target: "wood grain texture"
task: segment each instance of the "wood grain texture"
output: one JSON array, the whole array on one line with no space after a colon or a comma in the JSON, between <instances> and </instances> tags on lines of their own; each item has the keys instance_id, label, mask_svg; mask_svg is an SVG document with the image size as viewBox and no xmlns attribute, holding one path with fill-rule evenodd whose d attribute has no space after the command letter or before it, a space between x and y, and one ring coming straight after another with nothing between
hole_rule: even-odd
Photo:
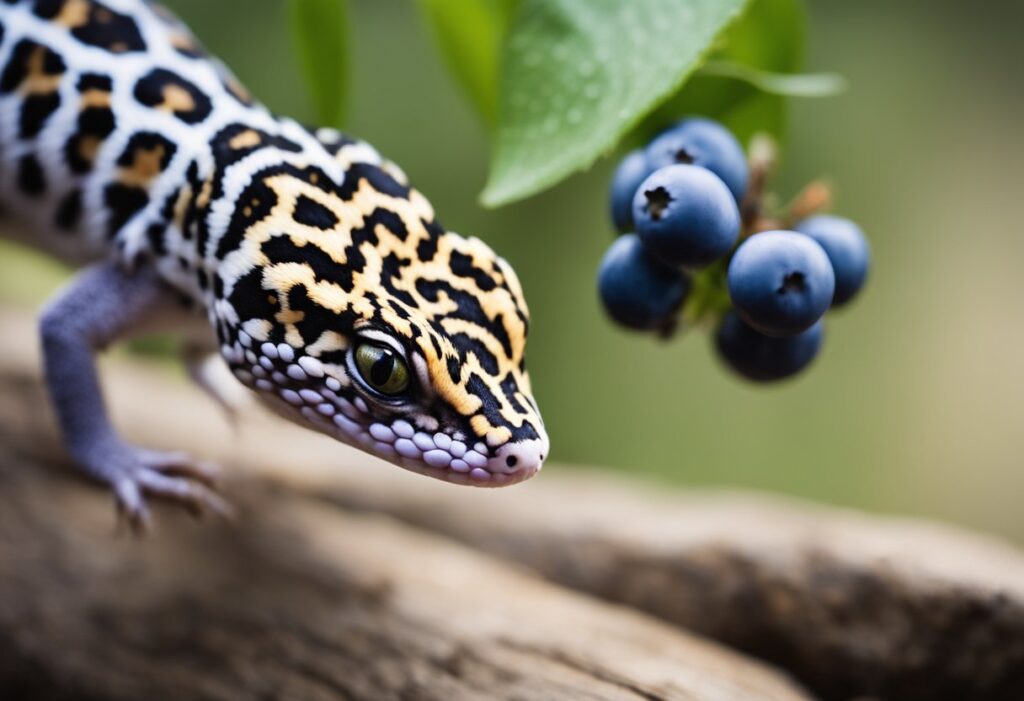
<instances>
[{"instance_id":1,"label":"wood grain texture","mask_svg":"<svg viewBox=\"0 0 1024 701\"><path fill-rule=\"evenodd\" d=\"M687 492L647 489L609 477L550 467L530 484L496 492L469 490L418 478L313 435L248 412L238 434L210 407L180 383L120 360L108 367L107 378L118 423L132 439L154 447L190 449L232 467L242 494L249 483L279 485L280 496L265 502L242 502L244 519L260 524L293 496L344 519L391 517L414 528L417 538L431 532L524 567L558 584L647 613L781 666L825 699L1016 701L1024 698L1024 556L1019 549L996 539L925 521L881 517L758 495ZM23 340L24 315L0 315L0 375L31 400L9 402L0 424L17 433L46 422L46 409L38 405L33 352Z\"/></svg>"},{"instance_id":2,"label":"wood grain texture","mask_svg":"<svg viewBox=\"0 0 1024 701\"><path fill-rule=\"evenodd\" d=\"M28 701L97 700L124 701L286 699L309 701L336 699L455 701L466 699L581 699L585 700L806 701L807 697L781 674L722 647L640 614L551 584L515 566L382 515L350 513L314 496L297 494L256 475L242 475L228 486L241 512L238 522L191 524L185 514L159 509L160 532L148 539L114 538L111 499L73 473L57 444L38 381L7 366L0 370L0 698ZM161 399L160 382L137 381L133 388L152 403ZM224 441L208 427L195 434L196 444ZM159 411L151 419L168 424L171 415Z\"/></svg>"}]
</instances>

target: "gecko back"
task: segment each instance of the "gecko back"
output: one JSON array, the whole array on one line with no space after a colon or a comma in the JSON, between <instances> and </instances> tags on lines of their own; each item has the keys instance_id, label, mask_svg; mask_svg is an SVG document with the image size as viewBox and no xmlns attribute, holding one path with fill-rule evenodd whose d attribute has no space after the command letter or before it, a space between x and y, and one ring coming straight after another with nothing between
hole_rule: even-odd
<instances>
[{"instance_id":1,"label":"gecko back","mask_svg":"<svg viewBox=\"0 0 1024 701\"><path fill-rule=\"evenodd\" d=\"M187 29L156 5L138 0L27 0L0 4L0 204L29 223L20 238L63 259L89 266L49 305L41 320L48 384L71 455L89 474L113 486L119 504L137 521L145 515L143 494L210 506L218 505L197 465L123 444L106 419L91 358L96 350L126 335L157 326L185 335L185 327L200 321L203 347L217 353L240 382L281 416L414 472L460 484L503 486L526 480L539 470L550 448L524 363L529 314L514 270L479 239L462 237L440 226L427 199L407 183L404 173L368 145L329 129L310 130L255 103L218 62L206 56Z\"/></svg>"}]
</instances>

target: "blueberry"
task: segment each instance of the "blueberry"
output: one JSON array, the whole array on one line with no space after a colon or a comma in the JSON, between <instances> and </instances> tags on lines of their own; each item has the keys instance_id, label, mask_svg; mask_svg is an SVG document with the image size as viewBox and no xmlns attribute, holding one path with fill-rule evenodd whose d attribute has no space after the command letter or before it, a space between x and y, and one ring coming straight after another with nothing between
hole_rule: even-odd
<instances>
[{"instance_id":1,"label":"blueberry","mask_svg":"<svg viewBox=\"0 0 1024 701\"><path fill-rule=\"evenodd\" d=\"M670 165L656 171L642 183L634 198L633 213L638 233L646 246L666 263L686 267L700 267L711 263L727 254L737 239L740 228L740 217L737 205L724 183L708 170L693 165Z\"/></svg>"},{"instance_id":2,"label":"blueberry","mask_svg":"<svg viewBox=\"0 0 1024 701\"><path fill-rule=\"evenodd\" d=\"M728 268L727 279L730 295L737 311L747 323L763 334L782 337L793 336L807 330L820 319L830 306L835 287L835 276L825 250L808 236L790 231L771 231L753 235L738 248Z\"/></svg>"},{"instance_id":3,"label":"blueberry","mask_svg":"<svg viewBox=\"0 0 1024 701\"><path fill-rule=\"evenodd\" d=\"M819 321L802 333L788 338L780 338L763 335L748 325L734 312L730 312L723 321L716 334L716 346L719 354L734 371L747 379L759 382L769 382L787 378L805 369L818 354L823 340L823 321Z\"/></svg>"},{"instance_id":4,"label":"blueberry","mask_svg":"<svg viewBox=\"0 0 1024 701\"><path fill-rule=\"evenodd\" d=\"M718 122L702 118L688 118L665 130L648 145L646 152L648 163L653 170L672 164L693 164L707 169L716 174L727 186L737 202L742 200L747 190L748 168L746 157L741 145L731 132Z\"/></svg>"},{"instance_id":5,"label":"blueberry","mask_svg":"<svg viewBox=\"0 0 1024 701\"><path fill-rule=\"evenodd\" d=\"M600 296L609 315L622 326L639 330L668 329L672 326L689 290L689 282L685 274L656 260L645 248L636 234L627 234L620 237L613 243L601 262L598 278Z\"/></svg>"},{"instance_id":6,"label":"blueberry","mask_svg":"<svg viewBox=\"0 0 1024 701\"><path fill-rule=\"evenodd\" d=\"M860 228L848 219L827 215L820 215L806 219L795 227L797 231L811 237L822 246L829 258L835 273L835 290L832 302L832 306L840 306L850 301L859 291L866 280L870 264L870 247Z\"/></svg>"},{"instance_id":7,"label":"blueberry","mask_svg":"<svg viewBox=\"0 0 1024 701\"><path fill-rule=\"evenodd\" d=\"M612 220L617 231L621 233L634 230L634 223L632 209L634 196L640 185L653 171L649 166L642 148L631 152L625 156L616 169L612 180L610 193L611 211Z\"/></svg>"}]
</instances>

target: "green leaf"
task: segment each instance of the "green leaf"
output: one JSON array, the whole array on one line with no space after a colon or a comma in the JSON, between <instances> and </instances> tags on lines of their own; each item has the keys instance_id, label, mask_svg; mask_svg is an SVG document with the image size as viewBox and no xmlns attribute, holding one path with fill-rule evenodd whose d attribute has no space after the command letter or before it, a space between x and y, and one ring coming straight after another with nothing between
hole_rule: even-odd
<instances>
[{"instance_id":1,"label":"green leaf","mask_svg":"<svg viewBox=\"0 0 1024 701\"><path fill-rule=\"evenodd\" d=\"M706 66L689 80L681 91L661 105L638 132L637 139L646 139L652 133L687 114L699 114L719 120L732 130L743 143L747 143L756 133L769 133L778 141L783 141L786 123L786 102L781 95L788 92L775 90L766 92L749 80L739 80L736 75L724 76L714 74L716 64L742 67L733 71L741 70L780 75L800 73L803 64L806 24L806 10L803 0L753 0L744 16L727 30Z\"/></svg>"},{"instance_id":2,"label":"green leaf","mask_svg":"<svg viewBox=\"0 0 1024 701\"><path fill-rule=\"evenodd\" d=\"M762 92L791 97L827 97L836 95L846 90L847 84L843 76L833 73L797 74L785 74L762 70L741 64L727 61L708 61L700 70L700 75L735 79L746 83Z\"/></svg>"},{"instance_id":3,"label":"green leaf","mask_svg":"<svg viewBox=\"0 0 1024 701\"><path fill-rule=\"evenodd\" d=\"M745 0L523 0L505 45L499 103L499 121L488 184L481 198L485 205L497 206L532 195L591 165L656 106L676 91L697 67L723 29L743 11Z\"/></svg>"},{"instance_id":4,"label":"green leaf","mask_svg":"<svg viewBox=\"0 0 1024 701\"><path fill-rule=\"evenodd\" d=\"M486 123L492 126L496 120L498 105L498 84L502 42L517 0L417 0L432 28L446 61Z\"/></svg>"},{"instance_id":5,"label":"green leaf","mask_svg":"<svg viewBox=\"0 0 1024 701\"><path fill-rule=\"evenodd\" d=\"M349 20L347 0L289 0L289 11L293 40L318 119L324 126L341 126L347 102L349 72L348 31Z\"/></svg>"}]
</instances>

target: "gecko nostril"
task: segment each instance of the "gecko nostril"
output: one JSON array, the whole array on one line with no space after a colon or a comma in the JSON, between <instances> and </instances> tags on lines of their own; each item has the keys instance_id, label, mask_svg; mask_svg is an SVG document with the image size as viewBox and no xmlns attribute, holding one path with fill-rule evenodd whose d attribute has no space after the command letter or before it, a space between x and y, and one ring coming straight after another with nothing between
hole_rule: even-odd
<instances>
[{"instance_id":1,"label":"gecko nostril","mask_svg":"<svg viewBox=\"0 0 1024 701\"><path fill-rule=\"evenodd\" d=\"M518 462L518 458L513 455L509 455L506 459L506 465L511 468L515 467Z\"/></svg>"}]
</instances>

